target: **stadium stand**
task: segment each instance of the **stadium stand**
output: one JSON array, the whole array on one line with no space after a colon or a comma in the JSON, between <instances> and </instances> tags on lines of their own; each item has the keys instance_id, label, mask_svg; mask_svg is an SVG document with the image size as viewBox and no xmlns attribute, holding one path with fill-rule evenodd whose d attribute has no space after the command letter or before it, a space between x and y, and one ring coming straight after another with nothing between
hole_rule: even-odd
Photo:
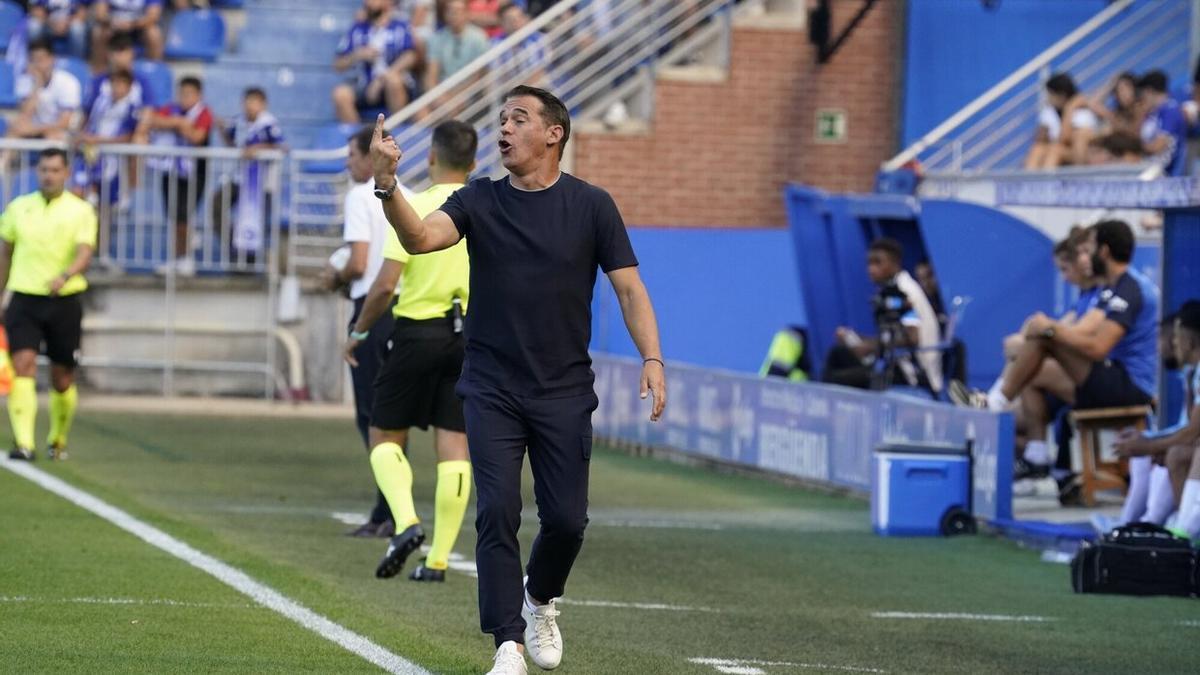
<instances>
[{"instance_id":1,"label":"stadium stand","mask_svg":"<svg viewBox=\"0 0 1200 675\"><path fill-rule=\"evenodd\" d=\"M207 62L215 61L224 49L225 43L225 23L218 12L208 10L179 11L171 18L166 45L166 56L171 59L197 59Z\"/></svg>"}]
</instances>

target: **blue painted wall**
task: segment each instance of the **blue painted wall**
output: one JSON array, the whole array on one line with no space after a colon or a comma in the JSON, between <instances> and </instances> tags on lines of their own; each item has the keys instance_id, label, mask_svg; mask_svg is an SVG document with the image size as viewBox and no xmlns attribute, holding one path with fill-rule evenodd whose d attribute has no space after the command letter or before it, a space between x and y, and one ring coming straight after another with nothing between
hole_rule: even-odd
<instances>
[{"instance_id":1,"label":"blue painted wall","mask_svg":"<svg viewBox=\"0 0 1200 675\"><path fill-rule=\"evenodd\" d=\"M786 229L725 229L629 228L631 239L641 265L641 273L657 311L665 354L669 360L745 372L757 372L774 333L785 324L806 324L806 317L797 282L798 277L790 232ZM606 278L599 277L594 303L592 349L622 355L637 356Z\"/></svg>"},{"instance_id":2,"label":"blue painted wall","mask_svg":"<svg viewBox=\"0 0 1200 675\"><path fill-rule=\"evenodd\" d=\"M909 0L906 41L905 88L902 134L905 146L929 131L990 87L1100 11L1108 4L1107 0L1002 0L995 9L985 9L979 0Z\"/></svg>"}]
</instances>

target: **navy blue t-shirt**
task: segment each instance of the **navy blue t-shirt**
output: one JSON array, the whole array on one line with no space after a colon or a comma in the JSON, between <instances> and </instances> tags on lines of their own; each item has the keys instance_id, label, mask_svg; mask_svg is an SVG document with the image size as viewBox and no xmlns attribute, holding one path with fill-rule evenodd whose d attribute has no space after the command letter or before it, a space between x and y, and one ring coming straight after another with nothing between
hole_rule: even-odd
<instances>
[{"instance_id":1,"label":"navy blue t-shirt","mask_svg":"<svg viewBox=\"0 0 1200 675\"><path fill-rule=\"evenodd\" d=\"M591 392L594 380L588 348L591 336L591 304L598 267L606 273L638 264L618 209L608 193L564 172L554 185L539 191L522 191L512 186L507 177L499 180L476 179L450 196L440 209L448 215L467 242L470 259L470 307L465 323L466 353L461 380L467 386L477 385L532 397L567 397Z\"/></svg>"},{"instance_id":2,"label":"navy blue t-shirt","mask_svg":"<svg viewBox=\"0 0 1200 675\"><path fill-rule=\"evenodd\" d=\"M1134 384L1149 396L1155 395L1158 366L1157 352L1158 348L1159 297L1157 287L1146 277L1131 267L1113 285L1102 289L1096 306L1105 312L1105 317L1121 325L1125 330L1125 334L1109 353L1108 358L1122 365Z\"/></svg>"}]
</instances>

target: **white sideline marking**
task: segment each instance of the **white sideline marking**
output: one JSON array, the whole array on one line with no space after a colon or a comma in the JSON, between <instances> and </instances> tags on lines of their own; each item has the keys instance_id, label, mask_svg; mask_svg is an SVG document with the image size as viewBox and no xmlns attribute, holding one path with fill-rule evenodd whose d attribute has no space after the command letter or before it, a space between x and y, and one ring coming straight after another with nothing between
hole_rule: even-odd
<instances>
[{"instance_id":1,"label":"white sideline marking","mask_svg":"<svg viewBox=\"0 0 1200 675\"><path fill-rule=\"evenodd\" d=\"M647 610L718 613L722 610L706 607L696 607L654 603L633 603L593 600L575 600L563 597L559 599L559 603L567 605L613 608Z\"/></svg>"},{"instance_id":2,"label":"white sideline marking","mask_svg":"<svg viewBox=\"0 0 1200 675\"><path fill-rule=\"evenodd\" d=\"M647 520L611 520L600 518L590 520L589 526L626 528L637 529L685 529L711 531L720 531L726 529L724 525L716 523L706 523L689 521L657 519Z\"/></svg>"},{"instance_id":3,"label":"white sideline marking","mask_svg":"<svg viewBox=\"0 0 1200 675\"><path fill-rule=\"evenodd\" d=\"M1005 615L958 613L930 613L908 612L874 612L870 615L874 618L887 619L922 619L945 620L990 621L1013 622L1031 622L1038 623L1056 621L1054 617L1049 617L1026 615Z\"/></svg>"},{"instance_id":4,"label":"white sideline marking","mask_svg":"<svg viewBox=\"0 0 1200 675\"><path fill-rule=\"evenodd\" d=\"M41 598L26 596L0 596L0 603L59 604L111 605L134 606L163 606L193 608L220 608L259 609L258 606L246 603L210 603L183 601L164 599L108 598L83 597L65 598Z\"/></svg>"},{"instance_id":5,"label":"white sideline marking","mask_svg":"<svg viewBox=\"0 0 1200 675\"><path fill-rule=\"evenodd\" d=\"M818 663L809 663L770 661L751 659L725 659L696 657L688 660L692 663L711 666L719 672L728 675L766 675L766 671L759 666L812 670L831 670L843 672L872 673L885 673L886 671L872 668L834 665Z\"/></svg>"},{"instance_id":6,"label":"white sideline marking","mask_svg":"<svg viewBox=\"0 0 1200 675\"><path fill-rule=\"evenodd\" d=\"M204 553L119 509L27 463L0 458L0 466L83 508L152 545L207 573L258 603L282 615L311 631L391 673L427 675L428 671L362 636L305 607L220 560Z\"/></svg>"},{"instance_id":7,"label":"white sideline marking","mask_svg":"<svg viewBox=\"0 0 1200 675\"><path fill-rule=\"evenodd\" d=\"M344 524L355 526L360 525L366 522L369 517L365 514L354 513L348 512L334 512L330 514L332 518Z\"/></svg>"},{"instance_id":8,"label":"white sideline marking","mask_svg":"<svg viewBox=\"0 0 1200 675\"><path fill-rule=\"evenodd\" d=\"M1178 622L1178 625L1186 627L1200 627L1200 620L1184 620Z\"/></svg>"}]
</instances>

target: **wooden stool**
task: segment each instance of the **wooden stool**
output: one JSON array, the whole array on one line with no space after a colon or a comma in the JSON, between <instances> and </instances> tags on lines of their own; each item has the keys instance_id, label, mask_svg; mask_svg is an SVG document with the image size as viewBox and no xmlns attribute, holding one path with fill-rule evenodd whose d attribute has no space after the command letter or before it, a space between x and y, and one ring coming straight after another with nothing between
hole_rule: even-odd
<instances>
[{"instance_id":1,"label":"wooden stool","mask_svg":"<svg viewBox=\"0 0 1200 675\"><path fill-rule=\"evenodd\" d=\"M1116 430L1133 427L1140 432L1145 430L1147 417L1152 413L1151 406L1142 406L1094 409L1073 411L1070 416L1080 436L1082 461L1082 495L1086 506L1095 506L1094 492L1101 490L1117 488L1124 492L1127 486L1128 461L1122 458L1116 461L1103 461L1101 457L1101 430Z\"/></svg>"}]
</instances>

